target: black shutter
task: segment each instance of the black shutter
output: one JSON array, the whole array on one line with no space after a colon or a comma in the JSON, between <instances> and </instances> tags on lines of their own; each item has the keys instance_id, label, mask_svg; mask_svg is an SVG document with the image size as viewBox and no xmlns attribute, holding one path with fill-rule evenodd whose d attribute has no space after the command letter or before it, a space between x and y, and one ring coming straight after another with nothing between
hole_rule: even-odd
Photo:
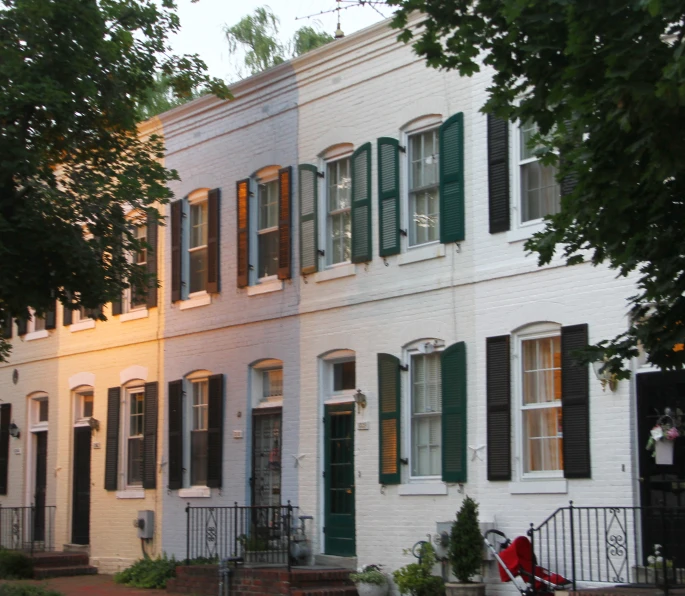
<instances>
[{"instance_id":1,"label":"black shutter","mask_svg":"<svg viewBox=\"0 0 685 596\"><path fill-rule=\"evenodd\" d=\"M284 280L292 278L292 167L288 166L279 170L279 202L278 206L279 216L279 250L278 279Z\"/></svg>"},{"instance_id":2,"label":"black shutter","mask_svg":"<svg viewBox=\"0 0 685 596\"><path fill-rule=\"evenodd\" d=\"M147 222L147 243L149 247L147 251L146 262L146 272L148 276L147 308L152 308L157 306L158 302L158 289L157 285L158 263L158 221L148 215Z\"/></svg>"},{"instance_id":3,"label":"black shutter","mask_svg":"<svg viewBox=\"0 0 685 596\"><path fill-rule=\"evenodd\" d=\"M0 314L1 321L0 336L5 339L11 339L13 335L13 319L11 315L8 311L1 311Z\"/></svg>"},{"instance_id":4,"label":"black shutter","mask_svg":"<svg viewBox=\"0 0 685 596\"><path fill-rule=\"evenodd\" d=\"M441 355L442 413L442 480L446 482L467 482L467 373L466 346L465 342L458 342L445 349Z\"/></svg>"},{"instance_id":5,"label":"black shutter","mask_svg":"<svg viewBox=\"0 0 685 596\"><path fill-rule=\"evenodd\" d=\"M489 216L489 230L491 234L510 230L510 183L509 160L509 122L505 120L488 114L487 121L488 149Z\"/></svg>"},{"instance_id":6,"label":"black shutter","mask_svg":"<svg viewBox=\"0 0 685 596\"><path fill-rule=\"evenodd\" d=\"M587 324L562 327L561 331L562 405L564 475L567 478L591 478L589 419L589 377L588 365L578 364L574 352L588 346L588 328Z\"/></svg>"},{"instance_id":7,"label":"black shutter","mask_svg":"<svg viewBox=\"0 0 685 596\"><path fill-rule=\"evenodd\" d=\"M222 484L223 448L223 405L224 383L222 374L209 376L208 383L208 419L207 452L207 486L213 488L221 488Z\"/></svg>"},{"instance_id":8,"label":"black shutter","mask_svg":"<svg viewBox=\"0 0 685 596\"><path fill-rule=\"evenodd\" d=\"M351 183L352 187L351 228L352 237L351 242L351 262L356 263L366 262L372 260L371 211L371 144L367 142L356 150L351 157Z\"/></svg>"},{"instance_id":9,"label":"black shutter","mask_svg":"<svg viewBox=\"0 0 685 596\"><path fill-rule=\"evenodd\" d=\"M237 246L236 250L237 258L237 287L242 288L249 285L249 200L250 193L249 188L250 183L249 179L244 179L237 182L236 187L237 236Z\"/></svg>"},{"instance_id":10,"label":"black shutter","mask_svg":"<svg viewBox=\"0 0 685 596\"><path fill-rule=\"evenodd\" d=\"M400 224L399 177L399 142L393 138L382 137L378 139L378 192L379 214L379 253L381 257L397 254L400 252Z\"/></svg>"},{"instance_id":11,"label":"black shutter","mask_svg":"<svg viewBox=\"0 0 685 596\"><path fill-rule=\"evenodd\" d=\"M181 489L183 480L183 380L169 382L168 395L169 416L168 421L168 488L172 490Z\"/></svg>"},{"instance_id":12,"label":"black shutter","mask_svg":"<svg viewBox=\"0 0 685 596\"><path fill-rule=\"evenodd\" d=\"M16 321L17 328L17 332L18 336L21 336L26 335L27 331L27 320L24 318L17 318Z\"/></svg>"},{"instance_id":13,"label":"black shutter","mask_svg":"<svg viewBox=\"0 0 685 596\"><path fill-rule=\"evenodd\" d=\"M8 491L9 446L10 437L9 430L9 426L11 422L11 404L1 404L0 407L0 494L6 495Z\"/></svg>"},{"instance_id":14,"label":"black shutter","mask_svg":"<svg viewBox=\"0 0 685 596\"><path fill-rule=\"evenodd\" d=\"M487 424L487 476L489 481L511 480L511 385L510 354L510 335L486 338L486 402Z\"/></svg>"},{"instance_id":15,"label":"black shutter","mask_svg":"<svg viewBox=\"0 0 685 596\"><path fill-rule=\"evenodd\" d=\"M182 294L182 252L181 248L182 242L182 231L183 201L179 200L171 203L171 301L174 302L181 300Z\"/></svg>"},{"instance_id":16,"label":"black shutter","mask_svg":"<svg viewBox=\"0 0 685 596\"><path fill-rule=\"evenodd\" d=\"M143 488L150 489L156 488L157 441L158 413L158 382L145 383L144 408L144 424L143 447Z\"/></svg>"},{"instance_id":17,"label":"black shutter","mask_svg":"<svg viewBox=\"0 0 685 596\"><path fill-rule=\"evenodd\" d=\"M207 293L218 293L220 290L220 188L209 190L208 197L208 226L207 249Z\"/></svg>"},{"instance_id":18,"label":"black shutter","mask_svg":"<svg viewBox=\"0 0 685 596\"><path fill-rule=\"evenodd\" d=\"M108 388L107 423L106 438L105 475L105 484L104 488L109 491L116 491L118 486L118 466L119 444L120 411L121 407L121 387Z\"/></svg>"},{"instance_id":19,"label":"black shutter","mask_svg":"<svg viewBox=\"0 0 685 596\"><path fill-rule=\"evenodd\" d=\"M398 358L389 354L379 353L377 360L378 364L379 426L379 484L399 484L401 480L400 459L400 444L401 400L400 363Z\"/></svg>"},{"instance_id":20,"label":"black shutter","mask_svg":"<svg viewBox=\"0 0 685 596\"><path fill-rule=\"evenodd\" d=\"M49 307L46 311L45 316L45 328L48 330L54 330L56 327L56 312L57 304L55 300Z\"/></svg>"}]
</instances>

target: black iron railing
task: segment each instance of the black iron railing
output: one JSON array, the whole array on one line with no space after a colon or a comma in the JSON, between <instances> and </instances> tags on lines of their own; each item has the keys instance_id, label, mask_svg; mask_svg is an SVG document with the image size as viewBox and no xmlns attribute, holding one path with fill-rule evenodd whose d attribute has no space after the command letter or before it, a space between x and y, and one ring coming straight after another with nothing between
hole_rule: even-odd
<instances>
[{"instance_id":1,"label":"black iron railing","mask_svg":"<svg viewBox=\"0 0 685 596\"><path fill-rule=\"evenodd\" d=\"M187 552L186 557L187 561L199 559L219 562L229 558L240 557L245 564L276 564L285 565L290 569L291 562L290 558L292 534L298 509L289 503L287 505L271 506L239 506L236 502L233 506L223 507L186 507L187 523Z\"/></svg>"},{"instance_id":2,"label":"black iron railing","mask_svg":"<svg viewBox=\"0 0 685 596\"><path fill-rule=\"evenodd\" d=\"M669 588L685 586L685 507L576 507L571 500L569 506L558 509L536 528L532 523L528 533L538 565L570 579L575 591L578 582L649 585L661 588L667 593Z\"/></svg>"},{"instance_id":3,"label":"black iron railing","mask_svg":"<svg viewBox=\"0 0 685 596\"><path fill-rule=\"evenodd\" d=\"M4 507L0 506L0 548L33 552L54 550L55 515L56 507L52 506L38 507L34 506L18 507Z\"/></svg>"}]
</instances>

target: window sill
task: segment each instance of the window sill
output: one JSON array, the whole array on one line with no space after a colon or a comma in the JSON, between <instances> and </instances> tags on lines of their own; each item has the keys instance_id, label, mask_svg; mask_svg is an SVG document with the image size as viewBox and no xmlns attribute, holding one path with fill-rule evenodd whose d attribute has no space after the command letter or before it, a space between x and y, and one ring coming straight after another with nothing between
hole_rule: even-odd
<instances>
[{"instance_id":1,"label":"window sill","mask_svg":"<svg viewBox=\"0 0 685 596\"><path fill-rule=\"evenodd\" d=\"M445 255L445 245L440 243L432 243L427 246L421 246L409 249L406 253L399 255L398 262L399 265L404 265L446 256Z\"/></svg>"},{"instance_id":2,"label":"window sill","mask_svg":"<svg viewBox=\"0 0 685 596\"><path fill-rule=\"evenodd\" d=\"M247 291L247 295L250 296L258 295L283 290L283 281L278 279L271 279L258 284L253 286L248 286Z\"/></svg>"},{"instance_id":3,"label":"window sill","mask_svg":"<svg viewBox=\"0 0 685 596\"><path fill-rule=\"evenodd\" d=\"M142 308L125 313L120 316L120 321L124 322L146 318L148 318L149 314L147 308Z\"/></svg>"},{"instance_id":4,"label":"window sill","mask_svg":"<svg viewBox=\"0 0 685 596\"><path fill-rule=\"evenodd\" d=\"M398 495L403 496L417 496L424 495L428 496L433 495L448 495L447 485L443 482L436 482L434 483L412 483L400 485L398 489Z\"/></svg>"},{"instance_id":5,"label":"window sill","mask_svg":"<svg viewBox=\"0 0 685 596\"><path fill-rule=\"evenodd\" d=\"M49 333L48 330L41 330L28 333L24 336L24 341L30 341L49 337Z\"/></svg>"},{"instance_id":6,"label":"window sill","mask_svg":"<svg viewBox=\"0 0 685 596\"><path fill-rule=\"evenodd\" d=\"M144 489L127 489L126 490L116 491L116 499L145 499L145 494Z\"/></svg>"},{"instance_id":7,"label":"window sill","mask_svg":"<svg viewBox=\"0 0 685 596\"><path fill-rule=\"evenodd\" d=\"M524 480L509 483L508 488L510 494L567 494L568 490L568 482L564 479L550 479L548 480L532 480L528 481Z\"/></svg>"},{"instance_id":8,"label":"window sill","mask_svg":"<svg viewBox=\"0 0 685 596\"><path fill-rule=\"evenodd\" d=\"M200 293L190 296L189 298L180 302L179 309L184 310L205 306L211 304L211 295L207 293Z\"/></svg>"},{"instance_id":9,"label":"window sill","mask_svg":"<svg viewBox=\"0 0 685 596\"><path fill-rule=\"evenodd\" d=\"M283 398L267 398L255 405L254 408L255 409L267 408L282 407L283 403Z\"/></svg>"},{"instance_id":10,"label":"window sill","mask_svg":"<svg viewBox=\"0 0 685 596\"><path fill-rule=\"evenodd\" d=\"M522 225L507 232L507 241L510 243L520 242L528 239L538 232L544 230L546 223L543 221L537 221L536 223L526 224Z\"/></svg>"},{"instance_id":11,"label":"window sill","mask_svg":"<svg viewBox=\"0 0 685 596\"><path fill-rule=\"evenodd\" d=\"M70 325L70 330L73 334L73 332L78 332L83 330L95 328L95 320L91 319L86 320L77 322Z\"/></svg>"},{"instance_id":12,"label":"window sill","mask_svg":"<svg viewBox=\"0 0 685 596\"><path fill-rule=\"evenodd\" d=\"M356 275L356 264L352 263L341 264L332 266L326 270L315 273L314 280L317 283L323 282Z\"/></svg>"},{"instance_id":13,"label":"window sill","mask_svg":"<svg viewBox=\"0 0 685 596\"><path fill-rule=\"evenodd\" d=\"M208 487L191 487L189 488L179 489L178 496L182 498L207 498L211 497L211 489Z\"/></svg>"}]
</instances>

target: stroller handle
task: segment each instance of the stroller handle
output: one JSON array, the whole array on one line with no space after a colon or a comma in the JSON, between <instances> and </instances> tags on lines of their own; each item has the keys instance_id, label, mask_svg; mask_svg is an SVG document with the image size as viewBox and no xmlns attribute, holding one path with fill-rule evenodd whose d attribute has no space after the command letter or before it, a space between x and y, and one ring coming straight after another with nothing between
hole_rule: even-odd
<instances>
[{"instance_id":1,"label":"stroller handle","mask_svg":"<svg viewBox=\"0 0 685 596\"><path fill-rule=\"evenodd\" d=\"M489 535L494 534L503 538L506 540L508 540L506 536L502 531L494 529L490 529L484 534L484 538L486 538L487 539Z\"/></svg>"}]
</instances>

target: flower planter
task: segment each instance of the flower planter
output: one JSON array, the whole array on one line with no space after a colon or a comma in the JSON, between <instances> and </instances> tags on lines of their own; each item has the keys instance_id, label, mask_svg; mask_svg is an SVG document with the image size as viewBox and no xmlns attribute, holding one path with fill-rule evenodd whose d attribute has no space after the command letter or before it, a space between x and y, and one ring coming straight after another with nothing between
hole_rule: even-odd
<instances>
[{"instance_id":1,"label":"flower planter","mask_svg":"<svg viewBox=\"0 0 685 596\"><path fill-rule=\"evenodd\" d=\"M388 593L389 587L387 583L382 585L366 583L362 582L356 582L355 585L357 592L359 596L384 596Z\"/></svg>"},{"instance_id":2,"label":"flower planter","mask_svg":"<svg viewBox=\"0 0 685 596\"><path fill-rule=\"evenodd\" d=\"M485 596L485 584L481 583L446 583L445 586L446 592L446 596Z\"/></svg>"},{"instance_id":3,"label":"flower planter","mask_svg":"<svg viewBox=\"0 0 685 596\"><path fill-rule=\"evenodd\" d=\"M663 440L664 439L655 442L655 460L657 465L673 465L674 441L670 440Z\"/></svg>"}]
</instances>

